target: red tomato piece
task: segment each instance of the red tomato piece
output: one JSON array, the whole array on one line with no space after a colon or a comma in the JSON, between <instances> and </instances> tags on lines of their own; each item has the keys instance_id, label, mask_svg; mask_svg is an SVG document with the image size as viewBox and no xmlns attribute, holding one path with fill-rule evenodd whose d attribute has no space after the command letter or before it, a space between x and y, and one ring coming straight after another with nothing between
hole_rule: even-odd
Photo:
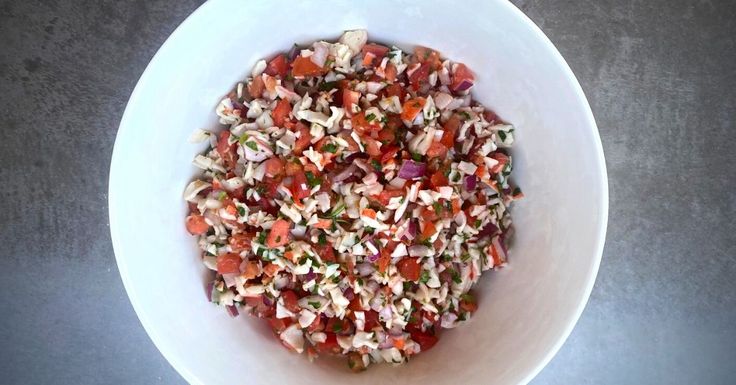
<instances>
[{"instance_id":1,"label":"red tomato piece","mask_svg":"<svg viewBox=\"0 0 736 385\"><path fill-rule=\"evenodd\" d=\"M185 222L187 230L193 235L198 235L205 234L209 230L209 226L206 222L203 216L196 214L192 214L187 217Z\"/></svg>"},{"instance_id":2,"label":"red tomato piece","mask_svg":"<svg viewBox=\"0 0 736 385\"><path fill-rule=\"evenodd\" d=\"M430 180L430 185L435 189L439 187L446 186L448 185L449 181L442 171L438 171L431 175Z\"/></svg>"},{"instance_id":3,"label":"red tomato piece","mask_svg":"<svg viewBox=\"0 0 736 385\"><path fill-rule=\"evenodd\" d=\"M274 177L280 175L284 172L284 161L277 156L273 156L275 157L270 158L264 162L265 166L265 172L268 177Z\"/></svg>"},{"instance_id":4,"label":"red tomato piece","mask_svg":"<svg viewBox=\"0 0 736 385\"><path fill-rule=\"evenodd\" d=\"M291 65L292 67L292 75L295 77L299 77L318 76L323 74L324 70L322 67L320 67L313 62L308 57L298 56Z\"/></svg>"},{"instance_id":5,"label":"red tomato piece","mask_svg":"<svg viewBox=\"0 0 736 385\"><path fill-rule=\"evenodd\" d=\"M402 107L401 120L412 122L415 118L422 110L427 100L421 97L416 97L418 98L411 99L405 102Z\"/></svg>"},{"instance_id":6,"label":"red tomato piece","mask_svg":"<svg viewBox=\"0 0 736 385\"><path fill-rule=\"evenodd\" d=\"M298 172L293 177L291 189L293 196L294 200L300 200L308 196L310 192L310 188L308 184L306 176L304 172Z\"/></svg>"},{"instance_id":7,"label":"red tomato piece","mask_svg":"<svg viewBox=\"0 0 736 385\"><path fill-rule=\"evenodd\" d=\"M414 90L418 90L422 82L426 82L428 80L430 72L430 63L422 63L409 77L409 81L411 85Z\"/></svg>"},{"instance_id":8,"label":"red tomato piece","mask_svg":"<svg viewBox=\"0 0 736 385\"><path fill-rule=\"evenodd\" d=\"M290 222L286 220L282 219L277 219L274 223L270 231L266 240L266 247L273 248L285 245L289 242L289 238Z\"/></svg>"},{"instance_id":9,"label":"red tomato piece","mask_svg":"<svg viewBox=\"0 0 736 385\"><path fill-rule=\"evenodd\" d=\"M308 148L312 138L310 132L309 128L304 124L298 121L296 128L299 135L295 142L293 150L296 155L301 155L302 151Z\"/></svg>"},{"instance_id":10,"label":"red tomato piece","mask_svg":"<svg viewBox=\"0 0 736 385\"><path fill-rule=\"evenodd\" d=\"M281 297L283 298L284 306L290 311L296 313L302 310L298 303L298 298L295 292L291 290L285 290L281 292Z\"/></svg>"},{"instance_id":11,"label":"red tomato piece","mask_svg":"<svg viewBox=\"0 0 736 385\"><path fill-rule=\"evenodd\" d=\"M247 89L251 97L256 98L260 98L262 95L265 88L265 84L261 76L257 76L253 78L252 82L248 84Z\"/></svg>"},{"instance_id":12,"label":"red tomato piece","mask_svg":"<svg viewBox=\"0 0 736 385\"><path fill-rule=\"evenodd\" d=\"M438 157L443 158L447 155L448 149L447 147L438 141L434 141L430 146L427 152L427 155L430 159Z\"/></svg>"},{"instance_id":13,"label":"red tomato piece","mask_svg":"<svg viewBox=\"0 0 736 385\"><path fill-rule=\"evenodd\" d=\"M420 345L422 352L426 351L432 348L437 342L438 338L434 335L419 331L414 331L416 332L411 333L411 339L415 341L416 343Z\"/></svg>"},{"instance_id":14,"label":"red tomato piece","mask_svg":"<svg viewBox=\"0 0 736 385\"><path fill-rule=\"evenodd\" d=\"M238 254L232 253L227 253L221 255L217 257L217 270L219 274L224 274L240 273L239 267L242 262L242 260Z\"/></svg>"},{"instance_id":15,"label":"red tomato piece","mask_svg":"<svg viewBox=\"0 0 736 385\"><path fill-rule=\"evenodd\" d=\"M369 43L364 45L361 51L365 57L370 57L369 54L373 56L372 57L367 65L375 65L375 63L380 63L381 59L388 53L389 49L388 47L380 45L373 43ZM364 64L366 64L365 61L364 59Z\"/></svg>"},{"instance_id":16,"label":"red tomato piece","mask_svg":"<svg viewBox=\"0 0 736 385\"><path fill-rule=\"evenodd\" d=\"M254 237L253 233L239 233L231 236L229 243L231 248L234 253L239 253L243 251L251 251L251 242Z\"/></svg>"},{"instance_id":17,"label":"red tomato piece","mask_svg":"<svg viewBox=\"0 0 736 385\"><path fill-rule=\"evenodd\" d=\"M279 76L283 78L287 76L289 68L289 64L287 59L284 54L279 54L273 59L269 62L264 72L271 76Z\"/></svg>"},{"instance_id":18,"label":"red tomato piece","mask_svg":"<svg viewBox=\"0 0 736 385\"><path fill-rule=\"evenodd\" d=\"M398 271L402 277L409 281L416 281L420 278L421 268L418 258L410 257L403 257L397 264Z\"/></svg>"},{"instance_id":19,"label":"red tomato piece","mask_svg":"<svg viewBox=\"0 0 736 385\"><path fill-rule=\"evenodd\" d=\"M455 71L452 77L452 82L450 88L454 91L464 91L470 88L474 83L474 76L472 72L462 63L458 63L455 68Z\"/></svg>"},{"instance_id":20,"label":"red tomato piece","mask_svg":"<svg viewBox=\"0 0 736 385\"><path fill-rule=\"evenodd\" d=\"M290 103L287 99L280 99L277 104L273 111L272 116L275 126L282 127L288 118L291 111L292 107Z\"/></svg>"}]
</instances>

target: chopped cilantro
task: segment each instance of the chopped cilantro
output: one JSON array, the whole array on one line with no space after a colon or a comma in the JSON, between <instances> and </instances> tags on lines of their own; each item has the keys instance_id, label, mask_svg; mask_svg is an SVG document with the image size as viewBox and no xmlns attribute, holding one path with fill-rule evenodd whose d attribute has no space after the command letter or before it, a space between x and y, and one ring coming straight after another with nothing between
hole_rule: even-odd
<instances>
[{"instance_id":1,"label":"chopped cilantro","mask_svg":"<svg viewBox=\"0 0 736 385\"><path fill-rule=\"evenodd\" d=\"M330 217L335 218L341 214L345 209L345 204L342 202L340 202L337 206L333 208L329 215Z\"/></svg>"},{"instance_id":2,"label":"chopped cilantro","mask_svg":"<svg viewBox=\"0 0 736 385\"><path fill-rule=\"evenodd\" d=\"M370 122L374 120L375 118L376 120L376 115L372 113L366 115L366 121Z\"/></svg>"},{"instance_id":3,"label":"chopped cilantro","mask_svg":"<svg viewBox=\"0 0 736 385\"><path fill-rule=\"evenodd\" d=\"M461 181L460 180L461 178L460 173L455 173L453 176L452 181L455 182Z\"/></svg>"},{"instance_id":4,"label":"chopped cilantro","mask_svg":"<svg viewBox=\"0 0 736 385\"><path fill-rule=\"evenodd\" d=\"M403 281L403 291L406 292L410 291L412 288L412 282L405 281L404 283Z\"/></svg>"},{"instance_id":5,"label":"chopped cilantro","mask_svg":"<svg viewBox=\"0 0 736 385\"><path fill-rule=\"evenodd\" d=\"M452 260L452 256L448 254L444 253L446 254L442 254L441 259L441 261L446 262L448 262Z\"/></svg>"},{"instance_id":6,"label":"chopped cilantro","mask_svg":"<svg viewBox=\"0 0 736 385\"><path fill-rule=\"evenodd\" d=\"M222 201L223 200L227 197L227 193L225 191L221 191L218 196L218 200Z\"/></svg>"},{"instance_id":7,"label":"chopped cilantro","mask_svg":"<svg viewBox=\"0 0 736 385\"><path fill-rule=\"evenodd\" d=\"M470 258L470 254L469 253L465 253L461 255L461 259L464 263L465 262Z\"/></svg>"},{"instance_id":8,"label":"chopped cilantro","mask_svg":"<svg viewBox=\"0 0 736 385\"><path fill-rule=\"evenodd\" d=\"M340 282L340 278L339 276L335 276L334 278L333 276L332 282L334 283L338 283Z\"/></svg>"},{"instance_id":9,"label":"chopped cilantro","mask_svg":"<svg viewBox=\"0 0 736 385\"><path fill-rule=\"evenodd\" d=\"M460 284L462 281L460 275L456 270L452 269L450 269L450 271L452 278L453 282Z\"/></svg>"},{"instance_id":10,"label":"chopped cilantro","mask_svg":"<svg viewBox=\"0 0 736 385\"><path fill-rule=\"evenodd\" d=\"M518 187L517 187L513 189L512 194L513 195L518 195L522 193L521 189Z\"/></svg>"},{"instance_id":11,"label":"chopped cilantro","mask_svg":"<svg viewBox=\"0 0 736 385\"><path fill-rule=\"evenodd\" d=\"M411 153L411 156L414 161L421 162L422 160L422 155L417 153Z\"/></svg>"},{"instance_id":12,"label":"chopped cilantro","mask_svg":"<svg viewBox=\"0 0 736 385\"><path fill-rule=\"evenodd\" d=\"M435 212L435 214L439 215L442 211L442 205L438 202L434 202L432 205Z\"/></svg>"},{"instance_id":13,"label":"chopped cilantro","mask_svg":"<svg viewBox=\"0 0 736 385\"><path fill-rule=\"evenodd\" d=\"M342 331L343 327L342 322L338 321L333 324L332 331L337 333L338 332ZM352 361L350 361L350 362L352 366Z\"/></svg>"},{"instance_id":14,"label":"chopped cilantro","mask_svg":"<svg viewBox=\"0 0 736 385\"><path fill-rule=\"evenodd\" d=\"M246 212L244 207L240 206L237 207L238 214L242 217L246 215Z\"/></svg>"},{"instance_id":15,"label":"chopped cilantro","mask_svg":"<svg viewBox=\"0 0 736 385\"><path fill-rule=\"evenodd\" d=\"M242 136L238 138L238 141L241 145L245 143L249 137L249 135L245 134L242 135Z\"/></svg>"},{"instance_id":16,"label":"chopped cilantro","mask_svg":"<svg viewBox=\"0 0 736 385\"><path fill-rule=\"evenodd\" d=\"M265 244L266 237L266 233L265 232L261 232L257 238L257 242L260 244Z\"/></svg>"},{"instance_id":17,"label":"chopped cilantro","mask_svg":"<svg viewBox=\"0 0 736 385\"><path fill-rule=\"evenodd\" d=\"M318 237L318 244L321 245L326 245L327 241L326 239L326 235L324 233L320 233Z\"/></svg>"},{"instance_id":18,"label":"chopped cilantro","mask_svg":"<svg viewBox=\"0 0 736 385\"><path fill-rule=\"evenodd\" d=\"M256 143L252 141L247 141L246 140L245 145L254 151L258 151L258 147Z\"/></svg>"},{"instance_id":19,"label":"chopped cilantro","mask_svg":"<svg viewBox=\"0 0 736 385\"><path fill-rule=\"evenodd\" d=\"M328 91L334 88L337 88L338 84L338 82L336 81L332 81L330 82L324 82L319 85L318 90L321 91Z\"/></svg>"},{"instance_id":20,"label":"chopped cilantro","mask_svg":"<svg viewBox=\"0 0 736 385\"><path fill-rule=\"evenodd\" d=\"M467 112L466 111L462 111L458 113L463 117L464 120L469 120L471 119L471 115Z\"/></svg>"},{"instance_id":21,"label":"chopped cilantro","mask_svg":"<svg viewBox=\"0 0 736 385\"><path fill-rule=\"evenodd\" d=\"M427 270L423 270L419 279L419 282L425 284L429 281L430 277L429 273Z\"/></svg>"},{"instance_id":22,"label":"chopped cilantro","mask_svg":"<svg viewBox=\"0 0 736 385\"><path fill-rule=\"evenodd\" d=\"M308 304L314 308L315 309L319 309L321 307L321 303L318 301L308 301Z\"/></svg>"},{"instance_id":23,"label":"chopped cilantro","mask_svg":"<svg viewBox=\"0 0 736 385\"><path fill-rule=\"evenodd\" d=\"M476 219L474 223L474 227L477 228L479 228L481 226L482 222L480 219Z\"/></svg>"},{"instance_id":24,"label":"chopped cilantro","mask_svg":"<svg viewBox=\"0 0 736 385\"><path fill-rule=\"evenodd\" d=\"M467 313L463 312L458 316L458 320L461 321L466 321L467 319Z\"/></svg>"},{"instance_id":25,"label":"chopped cilantro","mask_svg":"<svg viewBox=\"0 0 736 385\"><path fill-rule=\"evenodd\" d=\"M364 230L365 233L369 234L373 234L375 230L374 228L370 227L365 227Z\"/></svg>"},{"instance_id":26,"label":"chopped cilantro","mask_svg":"<svg viewBox=\"0 0 736 385\"><path fill-rule=\"evenodd\" d=\"M322 146L321 151L332 153L336 153L337 149L337 147L336 145L332 143L329 143Z\"/></svg>"},{"instance_id":27,"label":"chopped cilantro","mask_svg":"<svg viewBox=\"0 0 736 385\"><path fill-rule=\"evenodd\" d=\"M503 143L504 142L506 141L506 136L507 136L505 132L500 130L496 133L498 133L499 137Z\"/></svg>"},{"instance_id":28,"label":"chopped cilantro","mask_svg":"<svg viewBox=\"0 0 736 385\"><path fill-rule=\"evenodd\" d=\"M322 182L321 178L315 176L311 171L307 171L305 174L307 181L308 184L310 188L314 188L316 186L321 184Z\"/></svg>"},{"instance_id":29,"label":"chopped cilantro","mask_svg":"<svg viewBox=\"0 0 736 385\"><path fill-rule=\"evenodd\" d=\"M373 159L371 161L372 166L378 171L381 171L382 169L382 165L377 160Z\"/></svg>"}]
</instances>

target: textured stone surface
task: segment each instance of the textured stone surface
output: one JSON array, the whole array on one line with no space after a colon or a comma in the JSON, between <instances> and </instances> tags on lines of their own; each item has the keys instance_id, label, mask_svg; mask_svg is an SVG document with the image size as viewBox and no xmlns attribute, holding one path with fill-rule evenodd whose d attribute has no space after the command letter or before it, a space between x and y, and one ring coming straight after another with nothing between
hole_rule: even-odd
<instances>
[{"instance_id":1,"label":"textured stone surface","mask_svg":"<svg viewBox=\"0 0 736 385\"><path fill-rule=\"evenodd\" d=\"M610 179L610 221L604 258L591 299L572 336L533 384L736 384L736 260L736 70L736 5L733 1L631 0L627 1L515 0L516 4L538 23L564 55L586 91L600 128ZM151 343L132 310L117 272L108 233L106 195L109 162L116 129L127 99L144 67L167 36L200 2L196 1L0 1L0 216L0 371L5 384L117 384L184 383Z\"/></svg>"}]
</instances>

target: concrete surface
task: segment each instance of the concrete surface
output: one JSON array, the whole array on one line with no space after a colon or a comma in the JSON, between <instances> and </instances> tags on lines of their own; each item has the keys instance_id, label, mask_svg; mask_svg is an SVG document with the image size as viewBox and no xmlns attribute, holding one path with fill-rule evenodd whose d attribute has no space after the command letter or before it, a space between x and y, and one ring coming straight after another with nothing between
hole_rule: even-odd
<instances>
[{"instance_id":1,"label":"concrete surface","mask_svg":"<svg viewBox=\"0 0 736 385\"><path fill-rule=\"evenodd\" d=\"M610 219L607 243L597 283L586 311L566 344L533 384L736 384L736 203L736 3L729 0L605 0L585 2L566 0L515 0L516 4L538 23L565 56L585 89L600 127L610 178ZM198 5L199 1L2 1L0 8L0 264L0 382L7 384L119 384L184 383L146 336L126 296L116 268L108 232L106 194L109 162L117 126L127 99L146 64L166 37Z\"/></svg>"}]
</instances>

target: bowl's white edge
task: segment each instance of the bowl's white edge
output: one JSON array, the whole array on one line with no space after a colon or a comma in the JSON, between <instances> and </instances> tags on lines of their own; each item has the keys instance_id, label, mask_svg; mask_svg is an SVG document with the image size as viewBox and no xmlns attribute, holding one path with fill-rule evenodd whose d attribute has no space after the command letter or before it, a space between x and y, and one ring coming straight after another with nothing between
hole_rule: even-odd
<instances>
[{"instance_id":1,"label":"bowl's white edge","mask_svg":"<svg viewBox=\"0 0 736 385\"><path fill-rule=\"evenodd\" d=\"M602 188L599 204L601 221L598 225L598 231L597 248L594 259L590 267L591 273L582 296L579 301L578 307L575 313L570 319L567 326L560 335L556 342L536 368L519 383L526 384L532 381L553 358L560 349L571 333L585 308L596 280L601 260L605 242L608 220L609 196L607 170L602 144L595 119L587 99L579 82L564 58L544 32L523 12L509 1L502 1L502 3L530 25L534 31L552 53L558 64L563 70L572 83L577 99L584 105L586 121L595 128L593 132L600 178L599 183Z\"/></svg>"},{"instance_id":2,"label":"bowl's white edge","mask_svg":"<svg viewBox=\"0 0 736 385\"><path fill-rule=\"evenodd\" d=\"M119 257L120 253L123 249L116 223L117 213L114 205L109 204L109 222L113 247L118 268L125 288L131 303L142 325L156 347L181 376L190 384L204 384L201 379L192 373L186 366L181 363L177 353L160 342L160 338L156 332L147 315L140 306L137 297L130 280L126 263L124 259ZM115 170L114 166L122 161L117 149L118 139L128 120L128 105L135 104L131 102L138 98L139 91L148 80L150 69L157 58L178 35L191 24L196 15L203 12L213 2L205 2L187 17L170 35L154 55L139 79L130 97L121 121L113 149L108 186L114 180ZM108 203L113 202L116 193L108 187Z\"/></svg>"},{"instance_id":3,"label":"bowl's white edge","mask_svg":"<svg viewBox=\"0 0 736 385\"><path fill-rule=\"evenodd\" d=\"M560 66L572 82L578 99L585 107L586 120L595 128L594 134L600 179L599 183L603 187L599 204L601 212L598 234L598 245L593 262L590 268L592 272L586 285L583 295L580 299L578 308L556 342L536 368L520 382L524 384L530 382L548 364L564 343L571 333L583 311L593 288L600 264L605 240L608 217L608 186L607 173L602 145L595 120L586 97L576 77L565 60L549 39L538 26L513 4L507 1L501 1L530 25L537 35L544 41L546 46L553 54ZM117 265L125 288L131 303L142 325L157 348L186 381L193 384L202 384L201 380L179 361L177 354L163 345L151 324L146 313L141 309L129 278L125 261L118 256L122 250L122 243L118 236L116 225L117 212L113 205L108 204L111 237ZM137 98L138 91L147 80L150 66L169 43L184 29L190 24L192 19L206 8L210 2L205 2L182 22L167 39L153 57L144 71L131 94L128 104ZM115 164L120 163L117 148L119 131L113 149L108 185L114 180ZM118 129L122 130L127 120L127 106ZM108 203L114 201L115 192L108 187Z\"/></svg>"}]
</instances>

